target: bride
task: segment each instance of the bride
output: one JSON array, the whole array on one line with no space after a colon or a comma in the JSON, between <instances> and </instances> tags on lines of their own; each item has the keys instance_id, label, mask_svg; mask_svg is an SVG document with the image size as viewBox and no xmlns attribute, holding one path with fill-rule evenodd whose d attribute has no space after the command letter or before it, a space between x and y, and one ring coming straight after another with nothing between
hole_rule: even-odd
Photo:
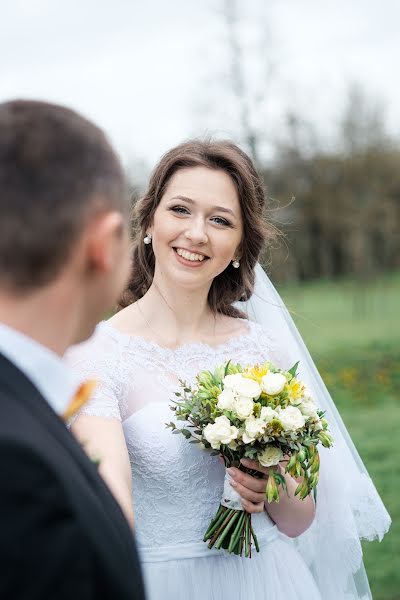
<instances>
[{"instance_id":1,"label":"bride","mask_svg":"<svg viewBox=\"0 0 400 600\"><path fill-rule=\"evenodd\" d=\"M155 168L146 195L136 204L132 277L118 313L98 325L91 340L71 350L66 359L73 365L79 378L95 378L98 382L97 391L72 424L73 433L81 440L90 456L100 459L100 471L134 527L150 600L316 600L363 599L371 597L363 563L359 538L382 537L391 521L284 306L257 261L265 243L274 235L274 228L264 220L264 192L262 183L248 156L232 143L191 141L170 150ZM298 482L285 474L289 494L282 493L279 503L264 503L265 481L233 468L232 484L240 496L243 507L251 513L261 549L250 559L229 554L223 550L209 550L202 537L218 507L223 488L224 467L219 460L164 427L171 419L170 404L181 379L192 383L198 371L212 368L230 359L243 365L270 360L285 369L300 359L301 373L327 417L336 442L332 449L321 453L321 475L316 504L311 496L302 501L293 495ZM248 465L263 472L255 462Z\"/></svg>"}]
</instances>

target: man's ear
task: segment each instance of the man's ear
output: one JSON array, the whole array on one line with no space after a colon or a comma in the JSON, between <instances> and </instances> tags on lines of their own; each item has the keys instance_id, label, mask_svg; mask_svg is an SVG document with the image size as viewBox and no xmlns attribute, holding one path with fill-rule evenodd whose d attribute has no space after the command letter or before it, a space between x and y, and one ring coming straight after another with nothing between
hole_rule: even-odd
<instances>
[{"instance_id":1,"label":"man's ear","mask_svg":"<svg viewBox=\"0 0 400 600\"><path fill-rule=\"evenodd\" d=\"M125 228L123 215L116 211L99 214L88 227L87 233L86 248L88 263L91 270L103 273L109 272L115 266L116 253L124 233Z\"/></svg>"}]
</instances>

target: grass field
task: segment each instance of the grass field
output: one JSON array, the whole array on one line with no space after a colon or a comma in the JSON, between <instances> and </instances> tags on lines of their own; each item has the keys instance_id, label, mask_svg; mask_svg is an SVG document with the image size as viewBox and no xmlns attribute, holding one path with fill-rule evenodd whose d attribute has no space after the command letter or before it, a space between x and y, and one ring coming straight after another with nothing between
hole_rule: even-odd
<instances>
[{"instance_id":1,"label":"grass field","mask_svg":"<svg viewBox=\"0 0 400 600\"><path fill-rule=\"evenodd\" d=\"M327 384L357 447L391 515L393 523L390 531L381 543L363 543L365 563L369 578L374 600L400 600L400 452L398 446L400 420L400 274L386 276L368 283L357 284L351 281L337 282L320 282L286 287L279 290L288 306Z\"/></svg>"}]
</instances>

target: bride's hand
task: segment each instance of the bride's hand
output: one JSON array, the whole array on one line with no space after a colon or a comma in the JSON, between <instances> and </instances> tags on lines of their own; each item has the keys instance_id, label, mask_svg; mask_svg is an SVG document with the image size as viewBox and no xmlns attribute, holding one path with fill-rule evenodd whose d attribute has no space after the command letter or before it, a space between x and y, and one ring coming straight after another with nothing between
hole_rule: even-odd
<instances>
[{"instance_id":1,"label":"bride's hand","mask_svg":"<svg viewBox=\"0 0 400 600\"><path fill-rule=\"evenodd\" d=\"M259 513L264 511L266 480L268 477L268 468L261 467L258 462L242 458L241 463L247 468L258 471L262 474L262 478L257 478L242 471L236 468L231 467L227 470L232 479L231 485L240 496L243 508L249 513Z\"/></svg>"}]
</instances>

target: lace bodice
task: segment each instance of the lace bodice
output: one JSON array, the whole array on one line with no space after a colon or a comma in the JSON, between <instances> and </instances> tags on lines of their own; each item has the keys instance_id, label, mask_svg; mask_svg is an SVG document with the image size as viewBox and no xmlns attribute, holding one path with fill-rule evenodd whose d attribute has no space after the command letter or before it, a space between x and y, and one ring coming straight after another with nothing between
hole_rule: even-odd
<instances>
[{"instance_id":1,"label":"lace bodice","mask_svg":"<svg viewBox=\"0 0 400 600\"><path fill-rule=\"evenodd\" d=\"M91 339L69 351L66 357L79 379L94 378L99 382L93 397L81 412L85 414L115 418L122 422L132 469L136 535L140 546L183 544L201 540L206 529L219 504L223 487L224 467L217 459L179 435L174 435L165 426L174 416L170 409L171 401L179 386L179 378L192 383L199 370L210 369L230 359L245 365L269 359L281 367L290 368L277 356L276 344L259 325L246 321L247 333L231 339L228 343L215 347L204 344L187 344L174 350L162 347L145 339L123 334L106 322L101 322ZM273 526L267 515L256 515L258 531Z\"/></svg>"}]
</instances>

